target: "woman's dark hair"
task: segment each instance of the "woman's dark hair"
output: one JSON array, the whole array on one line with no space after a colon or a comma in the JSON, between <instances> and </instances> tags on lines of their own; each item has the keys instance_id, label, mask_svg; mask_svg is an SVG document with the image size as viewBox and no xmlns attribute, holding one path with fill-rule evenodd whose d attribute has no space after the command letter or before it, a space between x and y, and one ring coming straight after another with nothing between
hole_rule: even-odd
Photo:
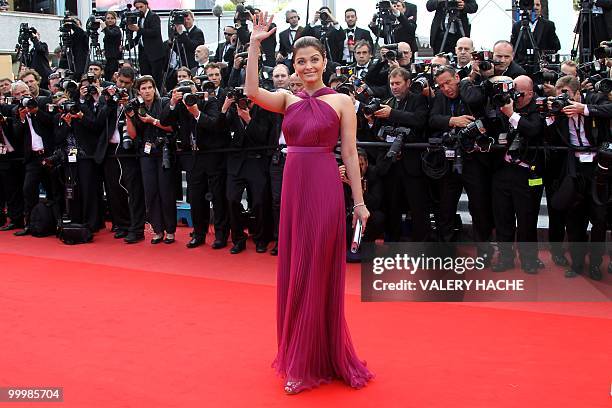
<instances>
[{"instance_id":1,"label":"woman's dark hair","mask_svg":"<svg viewBox=\"0 0 612 408\"><path fill-rule=\"evenodd\" d=\"M310 36L306 36L300 38L296 40L293 46L293 53L294 59L297 50L304 48L311 47L315 48L323 57L326 57L325 49L321 41L314 37Z\"/></svg>"}]
</instances>

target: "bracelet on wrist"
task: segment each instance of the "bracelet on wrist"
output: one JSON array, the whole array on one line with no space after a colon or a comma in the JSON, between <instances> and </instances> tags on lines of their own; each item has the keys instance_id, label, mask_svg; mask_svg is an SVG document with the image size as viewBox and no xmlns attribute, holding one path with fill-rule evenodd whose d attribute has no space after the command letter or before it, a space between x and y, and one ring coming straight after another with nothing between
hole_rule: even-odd
<instances>
[{"instance_id":1,"label":"bracelet on wrist","mask_svg":"<svg viewBox=\"0 0 612 408\"><path fill-rule=\"evenodd\" d=\"M354 211L357 207L359 207L363 206L364 207L366 206L364 202L362 202L357 204L356 204L352 207Z\"/></svg>"}]
</instances>

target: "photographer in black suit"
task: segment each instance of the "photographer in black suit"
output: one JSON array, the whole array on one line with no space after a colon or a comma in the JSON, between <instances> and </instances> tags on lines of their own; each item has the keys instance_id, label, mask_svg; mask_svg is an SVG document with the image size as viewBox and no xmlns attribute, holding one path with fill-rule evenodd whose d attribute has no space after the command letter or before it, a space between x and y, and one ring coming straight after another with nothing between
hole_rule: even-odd
<instances>
[{"instance_id":1,"label":"photographer in black suit","mask_svg":"<svg viewBox=\"0 0 612 408\"><path fill-rule=\"evenodd\" d=\"M343 45L346 38L345 32L341 28L339 24L332 14L328 7L323 6L316 12L312 23L307 24L299 37L312 36L322 41L326 49L328 59L332 62L340 63L343 59Z\"/></svg>"},{"instance_id":2,"label":"photographer in black suit","mask_svg":"<svg viewBox=\"0 0 612 408\"><path fill-rule=\"evenodd\" d=\"M73 67L69 67L68 55L65 53L62 54L59 64L59 68L71 68L74 72L73 77L79 80L82 75L85 71L89 50L89 40L86 32L82 29L80 20L74 16L64 18L64 28L69 31L71 45L70 47L72 59L69 64L75 63Z\"/></svg>"},{"instance_id":3,"label":"photographer in black suit","mask_svg":"<svg viewBox=\"0 0 612 408\"><path fill-rule=\"evenodd\" d=\"M193 153L177 156L177 165L187 172L188 193L194 229L192 238L187 244L187 248L195 248L205 243L205 239L209 224L210 212L210 201L214 206L216 240L213 244L214 249L225 245L229 232L229 224L226 213L223 176L224 155L219 153L203 154L203 151L227 146L219 132L218 122L220 112L219 101L213 93L203 98L198 98L197 103L191 105L192 101L185 101L181 89L190 86L193 93L196 89L194 84L188 85L189 81L183 81L173 90L170 102L164 109L161 119L162 123L170 125L177 130L177 151ZM213 200L205 198L210 190Z\"/></svg>"},{"instance_id":4,"label":"photographer in black suit","mask_svg":"<svg viewBox=\"0 0 612 408\"><path fill-rule=\"evenodd\" d=\"M561 47L559 40L557 36L554 22L545 19L542 15L542 9L541 0L534 0L534 9L536 13L536 20L531 22L529 28L532 33L535 42L535 46L541 51L551 51L558 52ZM528 61L527 48L531 49L531 42L526 32L521 37L521 42L515 50L514 59L520 66ZM512 34L510 42L516 47L521 25L521 21L516 21L512 27Z\"/></svg>"},{"instance_id":5,"label":"photographer in black suit","mask_svg":"<svg viewBox=\"0 0 612 408\"><path fill-rule=\"evenodd\" d=\"M15 139L22 141L24 154L25 172L23 187L25 228L15 233L16 237L29 234L30 213L39 200L39 185L42 183L47 193L47 198L56 201L61 194L55 180L56 174L45 166L45 159L53 153L56 141L53 129L53 118L47 111L46 106L47 98L31 98L28 86L19 80L13 84L12 89L13 96L18 103L13 112L13 119Z\"/></svg>"},{"instance_id":6,"label":"photographer in black suit","mask_svg":"<svg viewBox=\"0 0 612 408\"><path fill-rule=\"evenodd\" d=\"M251 208L255 221L254 227L250 232L256 245L256 252L261 253L267 252L268 238L265 229L265 212L268 204L269 189L268 176L270 161L267 153L260 150L242 150L242 151L228 153L227 164L227 196L229 203L229 211L233 246L230 251L231 254L238 254L246 248L247 235L244 233L243 208L241 203L244 190L248 188L251 204ZM236 148L247 148L270 145L274 131L274 115L258 106L242 95L237 98L230 94L226 97L221 110L221 119L229 126L231 139L230 146Z\"/></svg>"},{"instance_id":7,"label":"photographer in black suit","mask_svg":"<svg viewBox=\"0 0 612 408\"><path fill-rule=\"evenodd\" d=\"M104 35L103 44L104 42L104 53L106 61L105 66L105 78L107 81L111 81L114 73L118 71L119 67L118 61L122 58L121 42L122 38L122 34L121 30L117 25L117 14L113 11L107 11L105 15L105 21L99 20L101 30Z\"/></svg>"},{"instance_id":8,"label":"photographer in black suit","mask_svg":"<svg viewBox=\"0 0 612 408\"><path fill-rule=\"evenodd\" d=\"M558 114L549 116L546 121L553 131L564 143L570 147L564 167L563 181L559 185L560 195L569 196L564 199L555 193L553 203L561 210L566 210L567 233L571 258L571 266L565 273L566 277L571 278L583 273L586 253L590 252L588 275L595 280L602 280L600 268L606 240L606 203L595 202L593 191L598 165L598 152L580 152L570 148L585 146L598 147L609 140L611 112L610 103L606 95L599 93L591 93L582 98L579 79L571 76L564 76L558 80L555 86L558 96L567 95L569 100ZM573 178L574 190L567 193L565 178ZM587 246L587 228L589 221L592 226L590 233L590 241Z\"/></svg>"},{"instance_id":9,"label":"photographer in black suit","mask_svg":"<svg viewBox=\"0 0 612 408\"><path fill-rule=\"evenodd\" d=\"M48 77L52 72L48 58L48 52L49 54L48 45L44 42L40 41L40 32L36 32L32 34L31 40L33 44L33 48L30 52L30 56L31 60L30 64L30 68L34 69L40 75L41 79L40 86L46 89L48 85Z\"/></svg>"},{"instance_id":10,"label":"photographer in black suit","mask_svg":"<svg viewBox=\"0 0 612 408\"><path fill-rule=\"evenodd\" d=\"M409 71L413 54L409 44L405 42L399 42L395 50L389 50L383 46L380 50L380 56L371 63L364 79L368 86L372 89L374 96L381 98L388 98L390 94L388 83L386 79L391 71L396 68L401 67Z\"/></svg>"},{"instance_id":11,"label":"photographer in black suit","mask_svg":"<svg viewBox=\"0 0 612 408\"><path fill-rule=\"evenodd\" d=\"M145 208L143 183L140 165L137 157L128 155L134 155L136 151L131 140L127 134L125 111L125 106L134 95L132 88L135 80L135 71L129 67L123 67L119 69L115 88L111 87L105 93L105 100L97 111L96 128L102 130L95 153L95 159L97 163L102 164L108 201L112 218L112 222L116 229L114 237L118 239L123 238L128 245L144 240ZM116 154L127 156L121 157L109 157Z\"/></svg>"},{"instance_id":12,"label":"photographer in black suit","mask_svg":"<svg viewBox=\"0 0 612 408\"><path fill-rule=\"evenodd\" d=\"M465 187L468 197L469 211L472 217L473 233L473 241L479 243L484 243L490 240L493 228L493 211L491 201L491 176L493 169L491 153L478 151L462 155L463 163L461 175L451 169L435 183L439 188L439 214L437 219L438 239L442 242L449 242L453 239L455 218L460 197ZM449 66L445 66L434 72L434 78L440 91L436 93L430 113L429 124L433 137L442 137L443 132L460 131L481 117L482 106L487 102L483 95L469 103L462 97L459 74L455 68ZM489 258L492 254L489 248L479 247L479 256L485 256Z\"/></svg>"},{"instance_id":13,"label":"photographer in black suit","mask_svg":"<svg viewBox=\"0 0 612 408\"><path fill-rule=\"evenodd\" d=\"M435 53L445 52L453 52L458 39L462 37L469 37L471 28L468 19L468 14L476 13L478 9L478 5L476 0L427 0L426 7L429 12L436 10L432 23L430 33L430 43ZM443 39L446 32L449 18L451 13L457 16L457 21L450 25L444 49L441 49ZM463 34L460 30L459 23L463 29Z\"/></svg>"},{"instance_id":14,"label":"photographer in black suit","mask_svg":"<svg viewBox=\"0 0 612 408\"><path fill-rule=\"evenodd\" d=\"M6 205L9 222L5 226L0 227L0 231L8 231L16 229L22 229L24 226L24 220L23 213L24 209L23 196L23 189L24 173L23 162L19 159L23 157L24 146L22 141L17 139L14 130L14 118L12 113L15 108L13 104L5 103L4 94L0 98L0 187L2 191L0 195L4 197ZM4 221L0 217L0 222Z\"/></svg>"},{"instance_id":15,"label":"photographer in black suit","mask_svg":"<svg viewBox=\"0 0 612 408\"><path fill-rule=\"evenodd\" d=\"M508 149L500 166L493 175L493 185L492 192L496 237L499 243L499 260L491 269L497 273L514 268L514 253L513 244L516 239L522 269L529 274L535 274L543 264L538 260L537 233L538 216L543 187L539 156L541 152L525 150L529 146L541 145L544 123L538 112L534 97L533 82L529 77L522 75L514 79L514 89L518 93L499 109L505 117L504 130L508 132Z\"/></svg>"},{"instance_id":16,"label":"photographer in black suit","mask_svg":"<svg viewBox=\"0 0 612 408\"><path fill-rule=\"evenodd\" d=\"M379 176L383 178L387 207L385 211L387 220L386 227L387 237L392 241L399 241L402 209L407 202L410 209L412 222L412 240L418 242L426 240L429 235L429 183L422 170L421 161L421 151L414 149L403 149L400 145L396 151L389 150L380 154L376 162ZM427 124L428 108L427 100L424 96L410 92L411 79L409 71L401 67L396 67L389 74L389 85L393 97L384 102L372 115L365 115L373 133L379 140L389 142L391 146L397 139L398 133L402 132L403 143L425 142L425 128Z\"/></svg>"},{"instance_id":17,"label":"photographer in black suit","mask_svg":"<svg viewBox=\"0 0 612 408\"><path fill-rule=\"evenodd\" d=\"M364 40L368 42L373 48L373 41L369 31L356 26L357 18L356 9L350 8L345 11L345 20L347 27L345 30L345 39L343 43L343 64L346 65L351 64L355 62L355 58L354 54L355 50L355 46L359 41Z\"/></svg>"},{"instance_id":18,"label":"photographer in black suit","mask_svg":"<svg viewBox=\"0 0 612 408\"><path fill-rule=\"evenodd\" d=\"M138 45L138 56L139 70L141 75L151 75L158 87L162 86L164 65L163 60L166 55L166 49L162 40L161 29L161 22L159 16L148 8L148 0L135 0L134 7L142 14L137 24L128 25L128 29L137 33L135 41Z\"/></svg>"},{"instance_id":19,"label":"photographer in black suit","mask_svg":"<svg viewBox=\"0 0 612 408\"><path fill-rule=\"evenodd\" d=\"M289 66L291 65L291 60L293 53L293 44L298 37L302 35L303 28L299 23L300 18L296 10L292 9L285 12L286 21L290 26L286 30L279 32L279 49L276 61L278 62L282 62Z\"/></svg>"},{"instance_id":20,"label":"photographer in black suit","mask_svg":"<svg viewBox=\"0 0 612 408\"><path fill-rule=\"evenodd\" d=\"M201 29L194 25L194 16L192 10L187 10L186 16L184 18L184 24L175 24L169 34L169 41L176 37L179 44L180 52L180 66L187 66L191 69L197 66L195 59L195 51L198 46L205 43L204 33Z\"/></svg>"},{"instance_id":21,"label":"photographer in black suit","mask_svg":"<svg viewBox=\"0 0 612 408\"><path fill-rule=\"evenodd\" d=\"M392 8L391 10L396 19L395 23L392 27L390 35L391 43L396 43L405 42L409 44L413 52L418 52L418 46L416 37L417 19L417 6L411 3L405 2L401 0L391 0ZM369 25L370 30L372 31L374 35L384 39L387 33L379 31L379 28L376 23L378 13L376 13Z\"/></svg>"}]
</instances>

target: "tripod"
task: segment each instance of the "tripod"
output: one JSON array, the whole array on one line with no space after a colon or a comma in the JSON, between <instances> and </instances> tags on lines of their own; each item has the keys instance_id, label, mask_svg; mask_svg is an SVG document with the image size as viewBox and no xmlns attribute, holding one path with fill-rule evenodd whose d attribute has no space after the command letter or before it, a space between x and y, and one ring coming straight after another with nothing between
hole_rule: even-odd
<instances>
[{"instance_id":1,"label":"tripod","mask_svg":"<svg viewBox=\"0 0 612 408\"><path fill-rule=\"evenodd\" d=\"M121 27L123 33L122 50L128 50L128 60L132 65L133 68L138 71L139 69L137 43L135 43L135 39L133 37L133 32L125 27Z\"/></svg>"},{"instance_id":2,"label":"tripod","mask_svg":"<svg viewBox=\"0 0 612 408\"><path fill-rule=\"evenodd\" d=\"M75 72L75 65L74 56L72 48L72 35L68 33L62 33L60 37L60 46L63 54L65 55L67 64L67 69L71 71L71 72Z\"/></svg>"},{"instance_id":3,"label":"tripod","mask_svg":"<svg viewBox=\"0 0 612 408\"><path fill-rule=\"evenodd\" d=\"M515 55L523 41L527 41L526 52L526 58L525 62L528 72L531 73L538 71L540 58L540 50L536 42L530 29L530 10L520 9L521 27L515 44L513 45Z\"/></svg>"},{"instance_id":4,"label":"tripod","mask_svg":"<svg viewBox=\"0 0 612 408\"><path fill-rule=\"evenodd\" d=\"M379 12L376 22L376 38L374 44L378 49L373 52L377 53L380 48L378 43L381 36L384 36L383 40L385 44L393 44L393 22L391 21L389 12L387 10ZM392 19L395 19L394 15Z\"/></svg>"},{"instance_id":5,"label":"tripod","mask_svg":"<svg viewBox=\"0 0 612 408\"><path fill-rule=\"evenodd\" d=\"M590 0L582 0L580 3L580 11L574 33L575 33L571 55L572 59L576 59L577 55L579 58L579 64L592 61L593 23L593 15L592 8L594 3ZM585 21L588 26L588 33L584 32Z\"/></svg>"},{"instance_id":6,"label":"tripod","mask_svg":"<svg viewBox=\"0 0 612 408\"><path fill-rule=\"evenodd\" d=\"M177 39L177 34L172 38L172 42L169 53L168 62L163 78L162 84L160 90L164 90L167 81L171 72L173 72L172 61L172 55L174 51L178 59L178 63L179 67L184 66L188 66L188 62L186 52L183 44L179 43Z\"/></svg>"},{"instance_id":7,"label":"tripod","mask_svg":"<svg viewBox=\"0 0 612 408\"><path fill-rule=\"evenodd\" d=\"M328 41L328 36L330 29L330 27L321 25L321 31L320 40L322 44L323 44L329 60L334 63Z\"/></svg>"},{"instance_id":8,"label":"tripod","mask_svg":"<svg viewBox=\"0 0 612 408\"><path fill-rule=\"evenodd\" d=\"M447 20L445 27L445 31L442 42L440 48L437 52L444 52L445 45L448 39L448 35L452 27L458 27L461 37L465 37L465 31L462 23L459 17L459 10L456 8L448 8L445 12L445 20Z\"/></svg>"},{"instance_id":9,"label":"tripod","mask_svg":"<svg viewBox=\"0 0 612 408\"><path fill-rule=\"evenodd\" d=\"M90 62L97 61L104 61L104 55L100 46L99 40L99 36L97 31L91 31L88 33L90 40L90 45L89 52L87 58L86 66L88 66Z\"/></svg>"}]
</instances>

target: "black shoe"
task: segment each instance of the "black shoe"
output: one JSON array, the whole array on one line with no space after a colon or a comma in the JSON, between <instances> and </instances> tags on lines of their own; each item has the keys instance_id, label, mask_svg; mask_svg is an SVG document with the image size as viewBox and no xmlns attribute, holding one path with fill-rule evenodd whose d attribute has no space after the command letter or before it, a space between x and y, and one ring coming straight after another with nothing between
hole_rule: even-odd
<instances>
[{"instance_id":1,"label":"black shoe","mask_svg":"<svg viewBox=\"0 0 612 408\"><path fill-rule=\"evenodd\" d=\"M26 227L20 231L15 232L14 235L17 236L24 236L32 234L29 227Z\"/></svg>"},{"instance_id":2,"label":"black shoe","mask_svg":"<svg viewBox=\"0 0 612 408\"><path fill-rule=\"evenodd\" d=\"M536 268L539 269L543 269L545 268L545 264L538 258L536 258L535 263Z\"/></svg>"},{"instance_id":3,"label":"black shoe","mask_svg":"<svg viewBox=\"0 0 612 408\"><path fill-rule=\"evenodd\" d=\"M600 267L596 265L593 265L589 267L589 276L591 279L599 281L602 280L602 273Z\"/></svg>"},{"instance_id":4,"label":"black shoe","mask_svg":"<svg viewBox=\"0 0 612 408\"><path fill-rule=\"evenodd\" d=\"M231 255L232 254L237 254L245 250L246 248L246 239L244 240L243 240L236 242L230 250Z\"/></svg>"},{"instance_id":5,"label":"black shoe","mask_svg":"<svg viewBox=\"0 0 612 408\"><path fill-rule=\"evenodd\" d=\"M573 278L582 273L572 268L570 268L565 271L564 276L567 278Z\"/></svg>"},{"instance_id":6,"label":"black shoe","mask_svg":"<svg viewBox=\"0 0 612 408\"><path fill-rule=\"evenodd\" d=\"M211 246L212 249L221 249L226 247L227 245L227 241L225 240L217 240L219 239L215 240Z\"/></svg>"},{"instance_id":7,"label":"black shoe","mask_svg":"<svg viewBox=\"0 0 612 408\"><path fill-rule=\"evenodd\" d=\"M195 248L204 244L206 242L205 241L204 237L198 235L194 235L192 239L186 244L186 247L192 249L190 248Z\"/></svg>"},{"instance_id":8,"label":"black shoe","mask_svg":"<svg viewBox=\"0 0 612 408\"><path fill-rule=\"evenodd\" d=\"M124 230L117 230L114 235L115 240L116 239L119 239L124 238L128 236L128 232Z\"/></svg>"},{"instance_id":9,"label":"black shoe","mask_svg":"<svg viewBox=\"0 0 612 408\"><path fill-rule=\"evenodd\" d=\"M11 222L11 223L8 224L0 228L0 231L9 231L25 227L18 225Z\"/></svg>"},{"instance_id":10,"label":"black shoe","mask_svg":"<svg viewBox=\"0 0 612 408\"><path fill-rule=\"evenodd\" d=\"M569 262L567 258L566 258L564 254L552 254L552 261L558 266L567 267L569 266Z\"/></svg>"},{"instance_id":11,"label":"black shoe","mask_svg":"<svg viewBox=\"0 0 612 408\"><path fill-rule=\"evenodd\" d=\"M109 231L114 232L119 232L120 230L116 225L112 225L111 230Z\"/></svg>"},{"instance_id":12,"label":"black shoe","mask_svg":"<svg viewBox=\"0 0 612 408\"><path fill-rule=\"evenodd\" d=\"M257 243L256 246L256 252L259 253L263 253L267 252L267 248L268 244L266 243Z\"/></svg>"},{"instance_id":13,"label":"black shoe","mask_svg":"<svg viewBox=\"0 0 612 408\"><path fill-rule=\"evenodd\" d=\"M505 272L503 271L514 269L515 266L513 261L499 261L498 263L492 266L491 270L494 272Z\"/></svg>"},{"instance_id":14,"label":"black shoe","mask_svg":"<svg viewBox=\"0 0 612 408\"><path fill-rule=\"evenodd\" d=\"M175 238L169 238L167 237L162 241L166 244L171 244L175 242Z\"/></svg>"},{"instance_id":15,"label":"black shoe","mask_svg":"<svg viewBox=\"0 0 612 408\"><path fill-rule=\"evenodd\" d=\"M279 255L278 254L278 243L276 243L274 247L270 250L270 255L275 256Z\"/></svg>"},{"instance_id":16,"label":"black shoe","mask_svg":"<svg viewBox=\"0 0 612 408\"><path fill-rule=\"evenodd\" d=\"M144 235L140 234L130 233L129 232L124 240L125 243L129 244L133 244L144 240Z\"/></svg>"},{"instance_id":17,"label":"black shoe","mask_svg":"<svg viewBox=\"0 0 612 408\"><path fill-rule=\"evenodd\" d=\"M151 239L150 243L154 245L161 243L164 240L163 235L162 237L154 238Z\"/></svg>"},{"instance_id":18,"label":"black shoe","mask_svg":"<svg viewBox=\"0 0 612 408\"><path fill-rule=\"evenodd\" d=\"M538 273L538 269L539 267L537 261L533 261L535 262L526 262L522 264L522 268L525 273L530 274L536 274Z\"/></svg>"}]
</instances>

